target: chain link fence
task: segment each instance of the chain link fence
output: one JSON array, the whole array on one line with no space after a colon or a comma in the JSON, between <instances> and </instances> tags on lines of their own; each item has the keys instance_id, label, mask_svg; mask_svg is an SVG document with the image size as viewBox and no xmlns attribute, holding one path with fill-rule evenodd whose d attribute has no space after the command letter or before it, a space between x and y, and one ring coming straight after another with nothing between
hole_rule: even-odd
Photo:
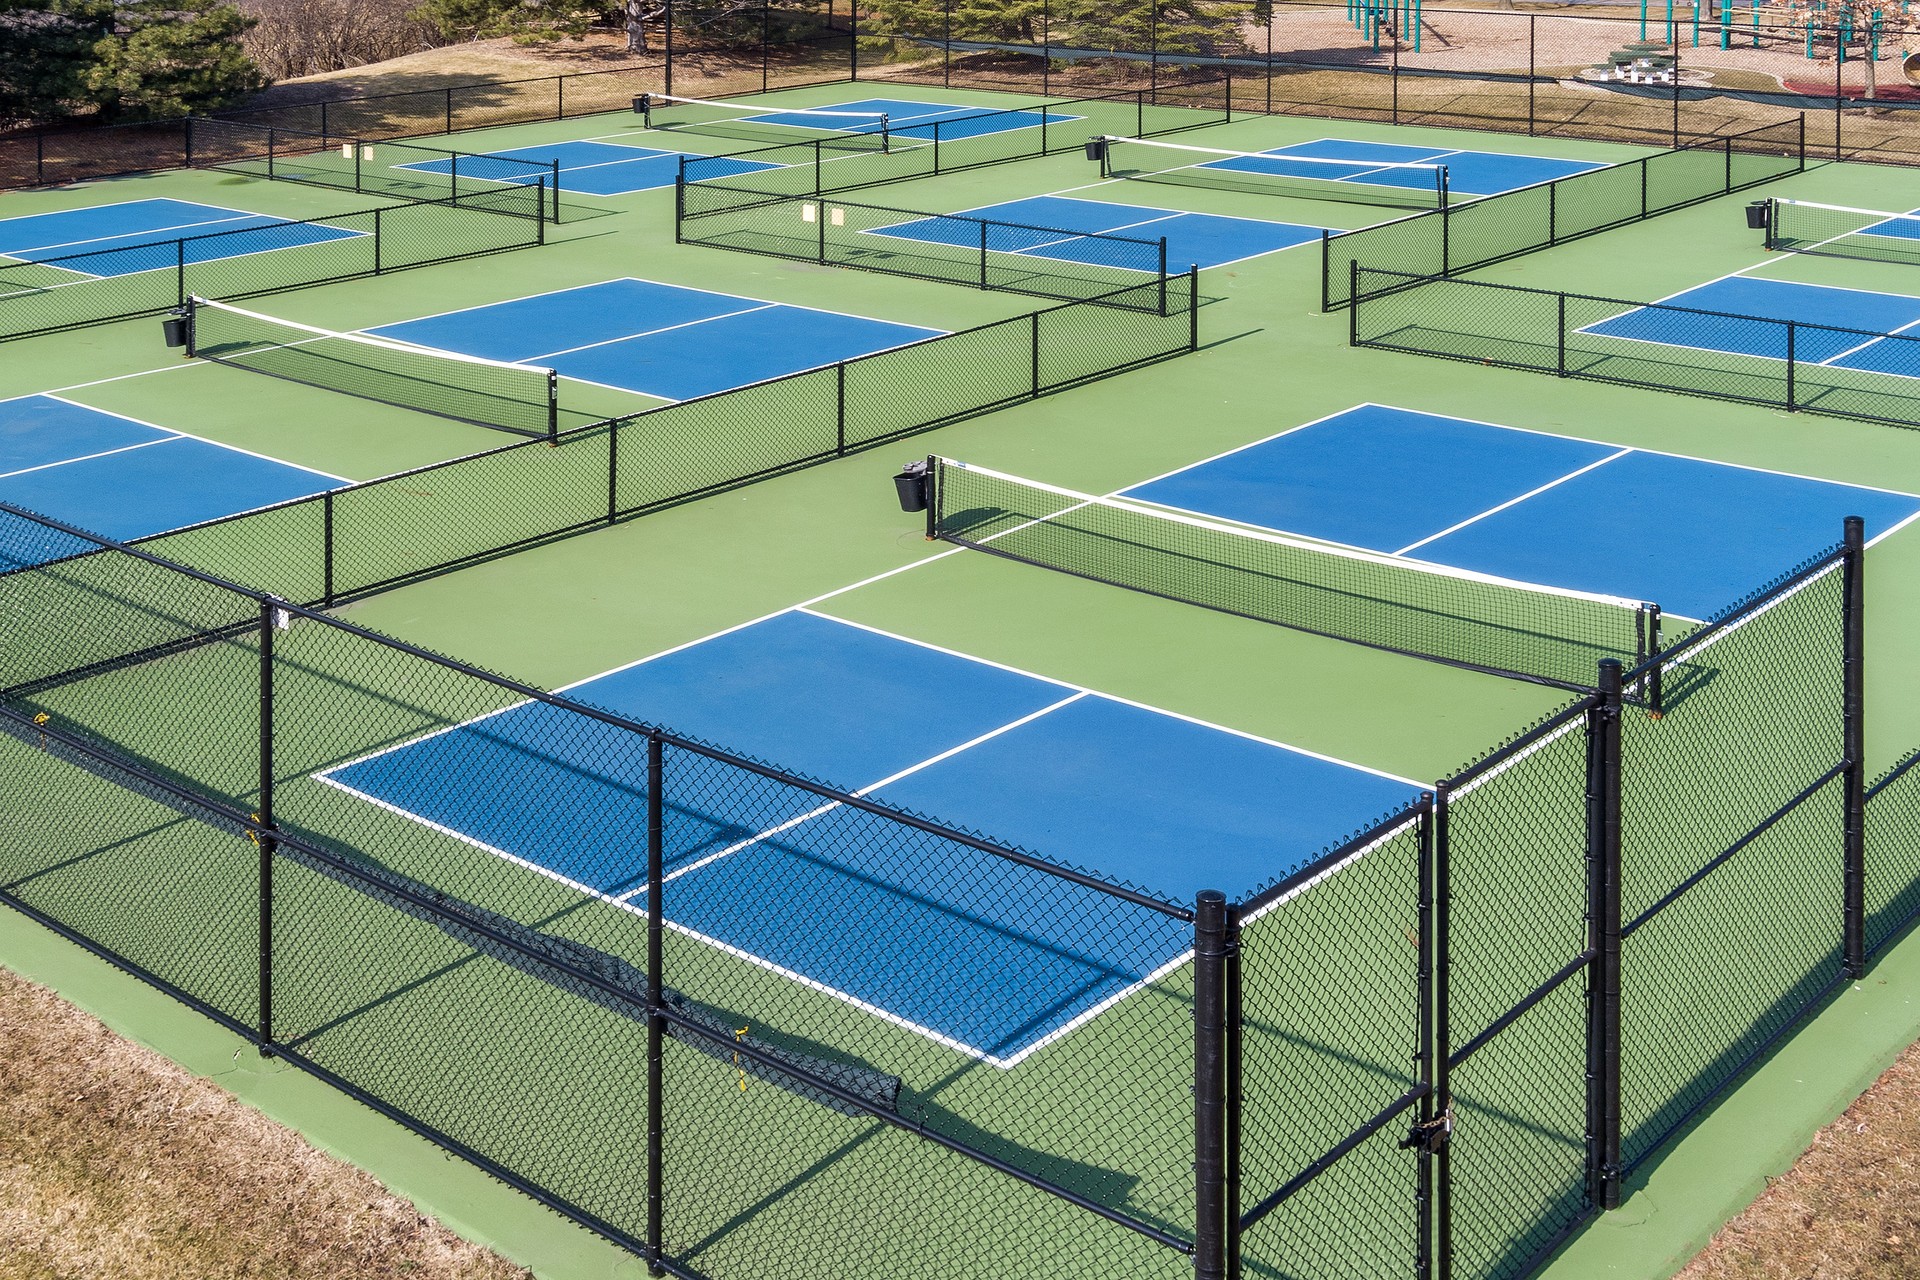
<instances>
[{"instance_id":1,"label":"chain link fence","mask_svg":"<svg viewBox=\"0 0 1920 1280\"><path fill-rule=\"evenodd\" d=\"M1914 379L1920 372L1920 338L1815 323L1731 314L1664 303L1641 302L1458 279L1437 279L1352 265L1351 278L1360 300L1351 313L1350 342L1355 346L1434 356L1574 378L1902 426L1920 426L1920 399Z\"/></svg>"},{"instance_id":2,"label":"chain link fence","mask_svg":"<svg viewBox=\"0 0 1920 1280\"><path fill-rule=\"evenodd\" d=\"M234 300L542 245L546 237L546 186L542 180L530 186L499 187L443 201L413 203L302 220L261 222L240 228L0 263L0 341L166 312L185 307L190 296Z\"/></svg>"},{"instance_id":3,"label":"chain link fence","mask_svg":"<svg viewBox=\"0 0 1920 1280\"><path fill-rule=\"evenodd\" d=\"M629 718L536 690L151 555L5 509L0 603L21 626L0 659L0 747L15 836L0 844L4 899L679 1276L737 1277L857 1269L875 1258L927 1275L1433 1274L1520 1278L1618 1195L1627 1176L1902 929L1919 905L1909 758L1868 789L1862 773L1861 532L1673 642L1639 671L1602 662L1597 688L1434 786L1416 802L1241 900L1175 904ZM992 943L995 989L1094 994L1129 973L1126 995L1043 1043L957 1044L872 994ZM811 903L839 985L796 980L777 942ZM435 820L473 777L492 779L483 832ZM931 999L965 1010L994 998L956 970ZM1667 693L1658 715L1624 699L1657 668ZM917 1231L895 1231L899 1205L915 1206ZM721 858L733 877L688 875Z\"/></svg>"}]
</instances>

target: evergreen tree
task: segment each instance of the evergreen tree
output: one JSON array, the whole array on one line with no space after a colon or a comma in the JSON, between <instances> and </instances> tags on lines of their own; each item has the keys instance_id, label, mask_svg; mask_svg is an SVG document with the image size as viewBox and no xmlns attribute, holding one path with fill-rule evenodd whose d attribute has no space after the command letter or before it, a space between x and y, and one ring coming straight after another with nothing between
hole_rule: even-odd
<instances>
[{"instance_id":1,"label":"evergreen tree","mask_svg":"<svg viewBox=\"0 0 1920 1280\"><path fill-rule=\"evenodd\" d=\"M112 0L0 0L0 127L64 116L88 100L86 73L94 61L94 45L112 34L114 19Z\"/></svg>"},{"instance_id":2,"label":"evergreen tree","mask_svg":"<svg viewBox=\"0 0 1920 1280\"><path fill-rule=\"evenodd\" d=\"M266 80L238 43L254 21L223 0L124 0L117 8L115 30L92 45L92 64L84 74L87 95L105 117L150 118L178 116L218 108L265 86Z\"/></svg>"}]
</instances>

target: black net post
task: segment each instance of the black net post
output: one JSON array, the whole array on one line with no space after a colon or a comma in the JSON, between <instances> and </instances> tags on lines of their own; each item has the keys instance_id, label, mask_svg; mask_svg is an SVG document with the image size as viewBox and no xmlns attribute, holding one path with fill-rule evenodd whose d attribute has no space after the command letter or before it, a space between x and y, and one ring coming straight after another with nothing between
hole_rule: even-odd
<instances>
[{"instance_id":1,"label":"black net post","mask_svg":"<svg viewBox=\"0 0 1920 1280\"><path fill-rule=\"evenodd\" d=\"M1226 1280L1227 1144L1227 1057L1226 976L1232 947L1229 910L1223 893L1208 889L1197 896L1194 926L1195 954L1195 1221L1193 1274L1196 1280Z\"/></svg>"},{"instance_id":2,"label":"black net post","mask_svg":"<svg viewBox=\"0 0 1920 1280\"><path fill-rule=\"evenodd\" d=\"M1765 202L1766 223L1765 227L1764 246L1767 251L1775 251L1778 247L1778 200L1769 197Z\"/></svg>"},{"instance_id":3,"label":"black net post","mask_svg":"<svg viewBox=\"0 0 1920 1280\"><path fill-rule=\"evenodd\" d=\"M258 795L255 819L258 829L252 834L257 847L258 906L257 1005L259 1052L264 1058L273 1056L272 966L273 904L273 871L276 842L273 835L274 763L274 633L279 613L271 597L260 601L258 628L259 664L259 692Z\"/></svg>"},{"instance_id":4,"label":"black net post","mask_svg":"<svg viewBox=\"0 0 1920 1280\"><path fill-rule=\"evenodd\" d=\"M1603 1209L1616 1209L1620 1202L1621 1049L1620 1040L1622 898L1621 893L1621 738L1622 666L1617 659L1603 659L1598 665L1598 696L1587 715L1587 912L1589 961L1587 968L1587 1183L1589 1201Z\"/></svg>"},{"instance_id":5,"label":"black net post","mask_svg":"<svg viewBox=\"0 0 1920 1280\"><path fill-rule=\"evenodd\" d=\"M937 541L940 518L942 488L938 481L939 471L937 456L930 454L926 460L925 484L926 488L925 525L924 531L925 541Z\"/></svg>"},{"instance_id":6,"label":"black net post","mask_svg":"<svg viewBox=\"0 0 1920 1280\"><path fill-rule=\"evenodd\" d=\"M663 1276L664 1199L663 1194L664 1106L664 1038L666 1027L663 996L664 870L664 749L662 737L651 733L647 740L647 1007L648 1013L646 1175L647 1216L646 1241L650 1275Z\"/></svg>"},{"instance_id":7,"label":"black net post","mask_svg":"<svg viewBox=\"0 0 1920 1280\"><path fill-rule=\"evenodd\" d=\"M1865 914L1864 582L1864 522L1859 516L1849 516L1844 520L1843 653L1843 726L1845 769L1844 926L1844 967L1848 978L1863 978L1866 968Z\"/></svg>"},{"instance_id":8,"label":"black net post","mask_svg":"<svg viewBox=\"0 0 1920 1280\"><path fill-rule=\"evenodd\" d=\"M547 438L550 443L557 443L559 431L559 411L557 370L548 369L546 378Z\"/></svg>"}]
</instances>

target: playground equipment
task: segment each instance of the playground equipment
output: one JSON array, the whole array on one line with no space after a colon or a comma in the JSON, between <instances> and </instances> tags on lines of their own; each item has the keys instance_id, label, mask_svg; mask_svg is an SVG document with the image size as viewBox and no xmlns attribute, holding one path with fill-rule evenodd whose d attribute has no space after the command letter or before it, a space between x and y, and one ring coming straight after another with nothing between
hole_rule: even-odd
<instances>
[{"instance_id":1,"label":"playground equipment","mask_svg":"<svg viewBox=\"0 0 1920 1280\"><path fill-rule=\"evenodd\" d=\"M1411 50L1416 53L1421 51L1421 0L1347 0L1348 17L1377 50L1380 46L1381 27L1386 26L1391 34L1411 33Z\"/></svg>"}]
</instances>

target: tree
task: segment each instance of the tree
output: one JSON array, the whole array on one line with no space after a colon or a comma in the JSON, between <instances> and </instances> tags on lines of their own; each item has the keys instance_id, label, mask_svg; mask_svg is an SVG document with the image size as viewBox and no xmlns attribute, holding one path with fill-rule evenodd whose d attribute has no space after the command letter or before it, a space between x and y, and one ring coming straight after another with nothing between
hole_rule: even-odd
<instances>
[{"instance_id":1,"label":"tree","mask_svg":"<svg viewBox=\"0 0 1920 1280\"><path fill-rule=\"evenodd\" d=\"M93 65L84 73L88 95L104 116L171 117L217 108L265 86L266 80L239 43L253 20L222 0L127 0L118 7L116 30L93 44Z\"/></svg>"},{"instance_id":2,"label":"tree","mask_svg":"<svg viewBox=\"0 0 1920 1280\"><path fill-rule=\"evenodd\" d=\"M86 73L94 61L94 44L112 34L114 18L111 0L0 0L0 127L66 115L87 99Z\"/></svg>"},{"instance_id":3,"label":"tree","mask_svg":"<svg viewBox=\"0 0 1920 1280\"><path fill-rule=\"evenodd\" d=\"M1843 60L1848 43L1856 42L1862 44L1865 83L1864 96L1870 100L1876 97L1877 69L1874 53L1886 48L1898 49L1914 35L1914 25L1901 0L1787 0L1787 21L1796 26L1811 24L1816 31L1824 29L1831 33L1836 58Z\"/></svg>"},{"instance_id":4,"label":"tree","mask_svg":"<svg viewBox=\"0 0 1920 1280\"><path fill-rule=\"evenodd\" d=\"M415 14L435 27L447 40L472 40L506 36L525 42L583 38L590 29L624 10L621 0L430 0L425 0Z\"/></svg>"}]
</instances>

